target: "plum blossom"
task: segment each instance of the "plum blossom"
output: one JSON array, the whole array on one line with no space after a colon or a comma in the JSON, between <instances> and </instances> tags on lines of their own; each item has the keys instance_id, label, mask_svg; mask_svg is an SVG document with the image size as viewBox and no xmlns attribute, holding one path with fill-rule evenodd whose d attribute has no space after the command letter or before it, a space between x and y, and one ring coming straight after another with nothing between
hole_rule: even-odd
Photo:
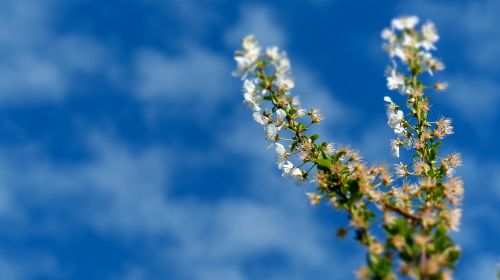
<instances>
[{"instance_id":1,"label":"plum blossom","mask_svg":"<svg viewBox=\"0 0 500 280\"><path fill-rule=\"evenodd\" d=\"M304 180L303 174L301 170L293 165L294 164L289 161L287 161L283 164L282 168L283 172L283 177L293 179L296 186L297 185L301 185Z\"/></svg>"},{"instance_id":2,"label":"plum blossom","mask_svg":"<svg viewBox=\"0 0 500 280\"><path fill-rule=\"evenodd\" d=\"M401 144L399 139L395 139L397 140L390 140L391 151L391 155L395 157L399 158L400 154L400 146Z\"/></svg>"},{"instance_id":3,"label":"plum blossom","mask_svg":"<svg viewBox=\"0 0 500 280\"><path fill-rule=\"evenodd\" d=\"M293 80L289 78L280 76L279 75L276 81L276 85L278 88L280 90L288 94L290 90L294 88L295 84Z\"/></svg>"},{"instance_id":4,"label":"plum blossom","mask_svg":"<svg viewBox=\"0 0 500 280\"><path fill-rule=\"evenodd\" d=\"M386 258L389 254L396 256L416 245L420 247L429 248L424 255L420 252L408 254L401 270L401 274L412 273L419 276L442 276L439 271L453 267L456 260L448 260L448 254L452 251L458 251L457 246L437 249L435 235L424 233L428 229L431 233L440 227L458 230L462 213L457 207L463 199L463 181L454 177L446 180L446 176L452 176L461 162L459 154L452 154L444 158L440 156L437 147L442 143L438 140L454 132L451 120L443 117L436 121L427 120L431 107L426 91L432 89L440 92L447 87L444 83L430 83L420 80L420 75L444 69L444 64L430 54L439 38L433 24L427 21L420 30L414 29L420 20L414 16L406 16L393 19L391 28L385 28L381 35L385 41L384 47L393 61L393 66L386 72L388 88L405 94L408 115L388 96L384 97L388 126L393 129L395 136L390 142L391 156L400 157L400 148L415 149L409 163L397 163L393 171L381 164L368 167L363 163L359 154L348 146L335 146L324 141L309 127L319 123L324 118L318 109L301 109L299 97L290 94L295 84L291 76L290 63L285 52L281 52L277 47L268 47L262 55L259 45L252 36L244 38L242 51L237 52L240 72L253 78L245 80L243 88L244 102L255 111L252 118L264 128L267 140L271 141L270 147L274 147L277 166L283 177L291 179L298 185L308 181L317 183L315 191L306 193L312 206L317 205L322 198L328 199L333 206L349 212L350 225L360 229L369 229L373 215L383 214L384 227L388 226L386 240L379 240L379 236L369 235L367 244L369 257L375 262ZM365 278L396 279L395 271L381 271L369 266L363 274ZM403 236L396 227L401 223L409 231ZM387 267L394 267L395 263L388 259ZM382 213L373 213L371 209L376 211L375 206ZM446 243L454 244L450 237Z\"/></svg>"},{"instance_id":5,"label":"plum blossom","mask_svg":"<svg viewBox=\"0 0 500 280\"><path fill-rule=\"evenodd\" d=\"M285 174L288 174L292 172L292 171L295 167L292 162L291 162L287 160L282 164L280 169L283 171L283 175L284 177L288 175Z\"/></svg>"},{"instance_id":6,"label":"plum blossom","mask_svg":"<svg viewBox=\"0 0 500 280\"><path fill-rule=\"evenodd\" d=\"M417 38L413 35L404 33L402 36L403 36L403 38L402 45L406 47L414 47L412 48L418 47L419 42L418 42Z\"/></svg>"},{"instance_id":7,"label":"plum blossom","mask_svg":"<svg viewBox=\"0 0 500 280\"><path fill-rule=\"evenodd\" d=\"M257 97L255 93L256 89L256 87L254 83L249 80L245 80L244 82L243 91L244 100L243 102L250 108L254 111L260 111L261 109L258 104L257 101Z\"/></svg>"},{"instance_id":8,"label":"plum blossom","mask_svg":"<svg viewBox=\"0 0 500 280\"><path fill-rule=\"evenodd\" d=\"M316 193L310 192L309 192L305 194L307 195L307 196L311 205L314 206L318 205L320 202L322 198L322 196Z\"/></svg>"},{"instance_id":9,"label":"plum blossom","mask_svg":"<svg viewBox=\"0 0 500 280\"><path fill-rule=\"evenodd\" d=\"M277 61L280 57L279 48L275 46L270 47L266 48L266 54L268 58L269 58L271 62Z\"/></svg>"},{"instance_id":10,"label":"plum blossom","mask_svg":"<svg viewBox=\"0 0 500 280\"><path fill-rule=\"evenodd\" d=\"M401 92L405 85L405 80L403 75L397 72L398 71L394 68L393 68L387 77L387 86L389 90L398 90Z\"/></svg>"},{"instance_id":11,"label":"plum blossom","mask_svg":"<svg viewBox=\"0 0 500 280\"><path fill-rule=\"evenodd\" d=\"M402 16L392 20L391 24L392 28L399 30L412 29L418 24L419 20L420 19L416 16Z\"/></svg>"},{"instance_id":12,"label":"plum blossom","mask_svg":"<svg viewBox=\"0 0 500 280\"><path fill-rule=\"evenodd\" d=\"M278 136L279 129L274 123L270 123L272 124L267 125L266 130L266 138L270 141L276 141Z\"/></svg>"},{"instance_id":13,"label":"plum blossom","mask_svg":"<svg viewBox=\"0 0 500 280\"><path fill-rule=\"evenodd\" d=\"M392 30L388 28L384 28L382 32L381 33L381 37L385 40L389 41L389 43L394 43L397 39L397 37L393 30Z\"/></svg>"},{"instance_id":14,"label":"plum blossom","mask_svg":"<svg viewBox=\"0 0 500 280\"><path fill-rule=\"evenodd\" d=\"M263 112L258 111L256 112L254 112L252 116L253 116L254 121L261 125L265 125L269 124L270 120L270 118L262 113Z\"/></svg>"},{"instance_id":15,"label":"plum blossom","mask_svg":"<svg viewBox=\"0 0 500 280\"><path fill-rule=\"evenodd\" d=\"M281 108L276 111L277 119L277 123L283 122L287 115L285 111Z\"/></svg>"},{"instance_id":16,"label":"plum blossom","mask_svg":"<svg viewBox=\"0 0 500 280\"><path fill-rule=\"evenodd\" d=\"M284 160L279 167L282 171L282 175L283 177L293 179L296 185L300 185L303 181L303 172L299 168L295 167L293 163L287 160Z\"/></svg>"},{"instance_id":17,"label":"plum blossom","mask_svg":"<svg viewBox=\"0 0 500 280\"><path fill-rule=\"evenodd\" d=\"M260 54L261 49L254 35L249 35L243 39L242 44L245 54L246 57L255 62L258 58Z\"/></svg>"},{"instance_id":18,"label":"plum blossom","mask_svg":"<svg viewBox=\"0 0 500 280\"><path fill-rule=\"evenodd\" d=\"M279 143L275 143L276 147L276 162L278 166L279 169L281 170L286 162L287 162L287 151L283 145Z\"/></svg>"},{"instance_id":19,"label":"plum blossom","mask_svg":"<svg viewBox=\"0 0 500 280\"><path fill-rule=\"evenodd\" d=\"M445 213L445 221L450 230L455 231L459 231L459 228L461 220L462 214L462 210L458 208L455 208Z\"/></svg>"},{"instance_id":20,"label":"plum blossom","mask_svg":"<svg viewBox=\"0 0 500 280\"><path fill-rule=\"evenodd\" d=\"M397 105L393 102L391 98L385 95L384 100L388 103L386 106L386 112L388 120L387 125L388 123L388 126L394 129L394 133L400 137L404 137L406 131L402 124L402 122L404 119L404 115L403 111L397 109Z\"/></svg>"},{"instance_id":21,"label":"plum blossom","mask_svg":"<svg viewBox=\"0 0 500 280\"><path fill-rule=\"evenodd\" d=\"M427 50L427 51L436 49L434 43L438 41L440 39L435 26L432 22L428 22L423 25L422 29L422 33L423 39L420 43L420 46Z\"/></svg>"},{"instance_id":22,"label":"plum blossom","mask_svg":"<svg viewBox=\"0 0 500 280\"><path fill-rule=\"evenodd\" d=\"M281 54L279 58L275 64L276 70L275 69L277 77L288 77L290 76L291 68L291 64L285 53Z\"/></svg>"},{"instance_id":23,"label":"plum blossom","mask_svg":"<svg viewBox=\"0 0 500 280\"><path fill-rule=\"evenodd\" d=\"M261 49L254 35L247 35L242 41L243 50L237 51L234 58L237 63L237 69L233 73L234 76L241 76L243 80L247 75L247 74L255 69L255 62L259 59Z\"/></svg>"},{"instance_id":24,"label":"plum blossom","mask_svg":"<svg viewBox=\"0 0 500 280\"><path fill-rule=\"evenodd\" d=\"M303 178L303 171L298 168L294 168L290 174L287 176L295 181L294 182L295 185L299 185L303 183L304 179Z\"/></svg>"}]
</instances>

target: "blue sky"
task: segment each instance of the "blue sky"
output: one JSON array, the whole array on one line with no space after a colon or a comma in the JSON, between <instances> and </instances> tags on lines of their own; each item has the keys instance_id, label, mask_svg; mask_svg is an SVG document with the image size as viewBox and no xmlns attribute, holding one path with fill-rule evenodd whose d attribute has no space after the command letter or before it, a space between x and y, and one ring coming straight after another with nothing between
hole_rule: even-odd
<instances>
[{"instance_id":1,"label":"blue sky","mask_svg":"<svg viewBox=\"0 0 500 280\"><path fill-rule=\"evenodd\" d=\"M438 55L443 58L448 68L436 78L449 81L450 91L435 97L432 110L455 119L455 134L446 141L445 152L460 151L464 156L464 165L458 172L466 181L463 227L455 237L465 251L456 279L494 279L495 265L499 260L500 150L497 145L500 97L500 2L495 0L459 1L367 1L327 0L302 1L146 0L111 1L83 0L1 0L0 5L0 220L0 279L352 279L352 271L363 262L363 250L350 239L340 240L334 237L335 228L347 222L343 215L326 207L310 208L303 193L314 186L295 187L281 177L261 130L241 103L240 81L229 75L234 67L232 55L242 36L253 32L263 44L277 44L288 50L298 90L305 105L323 109L327 118L321 128L322 137L338 143L352 143L369 160L385 159L390 164L388 141L392 132L386 125L382 96L392 94L385 88L384 69L388 61L380 46L379 32L400 14L412 14L435 21L441 34Z\"/></svg>"}]
</instances>

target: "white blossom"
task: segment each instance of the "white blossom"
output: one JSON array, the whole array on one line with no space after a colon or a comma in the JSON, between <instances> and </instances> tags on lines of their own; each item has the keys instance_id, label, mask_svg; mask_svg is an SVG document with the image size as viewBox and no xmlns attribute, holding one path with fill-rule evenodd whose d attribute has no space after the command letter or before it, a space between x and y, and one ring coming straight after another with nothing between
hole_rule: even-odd
<instances>
[{"instance_id":1,"label":"white blossom","mask_svg":"<svg viewBox=\"0 0 500 280\"><path fill-rule=\"evenodd\" d=\"M453 177L455 175L456 171L457 170L453 167L448 167L446 171L446 176L449 177Z\"/></svg>"},{"instance_id":2,"label":"white blossom","mask_svg":"<svg viewBox=\"0 0 500 280\"><path fill-rule=\"evenodd\" d=\"M244 103L248 106L254 111L260 111L261 109L258 105L256 98L256 88L255 84L251 81L246 79L244 82L243 89Z\"/></svg>"},{"instance_id":3,"label":"white blossom","mask_svg":"<svg viewBox=\"0 0 500 280\"><path fill-rule=\"evenodd\" d=\"M316 193L308 192L306 194L309 200L310 204L310 205L315 206L319 204L322 198L322 196Z\"/></svg>"},{"instance_id":4,"label":"white blossom","mask_svg":"<svg viewBox=\"0 0 500 280\"><path fill-rule=\"evenodd\" d=\"M434 45L434 43L438 41L439 39L435 25L431 22L426 22L422 27L422 33L423 39L420 43L420 46L427 50L432 50L436 49Z\"/></svg>"},{"instance_id":5,"label":"white blossom","mask_svg":"<svg viewBox=\"0 0 500 280\"><path fill-rule=\"evenodd\" d=\"M438 126L442 126L443 130L444 130L445 134L450 135L454 133L453 127L452 124L452 119L450 118L443 118L438 122Z\"/></svg>"},{"instance_id":6,"label":"white blossom","mask_svg":"<svg viewBox=\"0 0 500 280\"><path fill-rule=\"evenodd\" d=\"M398 140L392 140L390 141L391 151L391 155L395 157L399 158L400 154L399 151L400 145L400 141Z\"/></svg>"},{"instance_id":7,"label":"white blossom","mask_svg":"<svg viewBox=\"0 0 500 280\"><path fill-rule=\"evenodd\" d=\"M287 54L282 54L278 60L276 64L276 74L279 78L279 76L286 77L290 76L291 65L289 60L286 55Z\"/></svg>"},{"instance_id":8,"label":"white blossom","mask_svg":"<svg viewBox=\"0 0 500 280\"><path fill-rule=\"evenodd\" d=\"M297 117L301 117L305 115L307 112L306 110L302 108L298 108L296 114Z\"/></svg>"},{"instance_id":9,"label":"white blossom","mask_svg":"<svg viewBox=\"0 0 500 280\"><path fill-rule=\"evenodd\" d=\"M397 177L405 177L409 175L408 168L408 166L400 162L399 164L395 164L395 173ZM399 156L399 153L398 154Z\"/></svg>"},{"instance_id":10,"label":"white blossom","mask_svg":"<svg viewBox=\"0 0 500 280\"><path fill-rule=\"evenodd\" d=\"M283 145L279 143L275 143L276 147L276 162L278 166L279 169L281 170L286 162L287 162L287 151Z\"/></svg>"},{"instance_id":11,"label":"white blossom","mask_svg":"<svg viewBox=\"0 0 500 280\"><path fill-rule=\"evenodd\" d=\"M418 42L416 37L412 35L408 34L403 34L403 43L402 41L403 46L410 47L418 47Z\"/></svg>"},{"instance_id":12,"label":"white blossom","mask_svg":"<svg viewBox=\"0 0 500 280\"><path fill-rule=\"evenodd\" d=\"M298 168L294 168L290 174L289 177L293 179L294 179L295 186L296 185L300 185L303 181L303 171Z\"/></svg>"},{"instance_id":13,"label":"white blossom","mask_svg":"<svg viewBox=\"0 0 500 280\"><path fill-rule=\"evenodd\" d=\"M267 125L266 130L266 138L270 141L276 141L276 137L277 139L279 129L278 128L274 123Z\"/></svg>"},{"instance_id":14,"label":"white blossom","mask_svg":"<svg viewBox=\"0 0 500 280\"><path fill-rule=\"evenodd\" d=\"M233 75L240 76L244 79L248 73L255 69L255 63L259 57L261 49L257 41L253 35L249 35L242 40L243 51L236 52L235 59L237 63L237 70L233 72Z\"/></svg>"},{"instance_id":15,"label":"white blossom","mask_svg":"<svg viewBox=\"0 0 500 280\"><path fill-rule=\"evenodd\" d=\"M286 178L294 179L296 185L300 185L303 181L303 171L296 167L288 160L283 163L281 167L282 171L283 171L282 176Z\"/></svg>"},{"instance_id":16,"label":"white blossom","mask_svg":"<svg viewBox=\"0 0 500 280\"><path fill-rule=\"evenodd\" d=\"M244 49L245 55L248 58L254 62L259 58L260 52L261 49L254 35L247 35L242 41L242 45Z\"/></svg>"},{"instance_id":17,"label":"white blossom","mask_svg":"<svg viewBox=\"0 0 500 280\"><path fill-rule=\"evenodd\" d=\"M245 79L243 85L244 94L245 93L255 94L256 90L256 85L251 81L247 79Z\"/></svg>"},{"instance_id":18,"label":"white blossom","mask_svg":"<svg viewBox=\"0 0 500 280\"><path fill-rule=\"evenodd\" d=\"M278 76L278 77L276 80L276 85L278 88L280 90L286 93L289 93L290 90L294 88L295 84L293 80L292 79L280 76Z\"/></svg>"},{"instance_id":19,"label":"white blossom","mask_svg":"<svg viewBox=\"0 0 500 280\"><path fill-rule=\"evenodd\" d=\"M265 125L269 124L270 118L265 115L262 112L258 111L256 112L254 112L252 116L253 116L254 121L258 123L258 124Z\"/></svg>"},{"instance_id":20,"label":"white blossom","mask_svg":"<svg viewBox=\"0 0 500 280\"><path fill-rule=\"evenodd\" d=\"M394 68L393 68L387 78L387 86L389 90L396 90L396 89L401 91L405 84L405 80L403 75L397 72L398 71Z\"/></svg>"},{"instance_id":21,"label":"white blossom","mask_svg":"<svg viewBox=\"0 0 500 280\"><path fill-rule=\"evenodd\" d=\"M387 107L386 112L388 120L388 126L394 129L394 133L400 137L404 137L404 135L406 131L402 124L402 120L404 119L404 115L403 111L396 109L397 108L395 103L394 103L390 97L386 96L385 95L384 100L385 101L389 103L385 106Z\"/></svg>"},{"instance_id":22,"label":"white blossom","mask_svg":"<svg viewBox=\"0 0 500 280\"><path fill-rule=\"evenodd\" d=\"M290 175L292 171L295 167L291 162L287 160L282 164L281 169L283 172L282 176L286 177Z\"/></svg>"},{"instance_id":23,"label":"white blossom","mask_svg":"<svg viewBox=\"0 0 500 280\"><path fill-rule=\"evenodd\" d=\"M458 208L454 208L446 213L445 216L446 221L449 228L453 231L459 231L459 228L462 215L462 210Z\"/></svg>"},{"instance_id":24,"label":"white blossom","mask_svg":"<svg viewBox=\"0 0 500 280\"><path fill-rule=\"evenodd\" d=\"M336 150L335 147L334 143L328 143L326 147L326 149L329 155L333 156L334 155Z\"/></svg>"},{"instance_id":25,"label":"white blossom","mask_svg":"<svg viewBox=\"0 0 500 280\"><path fill-rule=\"evenodd\" d=\"M403 16L393 19L391 23L392 27L398 30L411 29L413 29L419 21L419 18L416 16Z\"/></svg>"},{"instance_id":26,"label":"white blossom","mask_svg":"<svg viewBox=\"0 0 500 280\"><path fill-rule=\"evenodd\" d=\"M279 123L283 122L283 121L286 117L287 116L286 112L282 109L281 108L276 111L277 118L277 122Z\"/></svg>"},{"instance_id":27,"label":"white blossom","mask_svg":"<svg viewBox=\"0 0 500 280\"><path fill-rule=\"evenodd\" d=\"M295 106L299 106L301 104L300 99L300 97L298 96L293 96L291 100L291 104Z\"/></svg>"},{"instance_id":28,"label":"white blossom","mask_svg":"<svg viewBox=\"0 0 500 280\"><path fill-rule=\"evenodd\" d=\"M442 61L433 57L431 53L427 52L420 52L419 55L421 59L424 63L426 67L428 72L431 76L433 75L433 71L440 71L444 70L445 66Z\"/></svg>"},{"instance_id":29,"label":"white blossom","mask_svg":"<svg viewBox=\"0 0 500 280\"><path fill-rule=\"evenodd\" d=\"M255 97L255 95L253 94L248 93L244 93L244 103L254 111L260 111L261 109L257 103Z\"/></svg>"},{"instance_id":30,"label":"white blossom","mask_svg":"<svg viewBox=\"0 0 500 280\"><path fill-rule=\"evenodd\" d=\"M254 61L251 59L245 56L237 56L239 55L235 56L235 59L237 63L237 70L232 73L235 76L240 76L244 79L246 77L247 73L254 70Z\"/></svg>"},{"instance_id":31,"label":"white blossom","mask_svg":"<svg viewBox=\"0 0 500 280\"><path fill-rule=\"evenodd\" d=\"M266 48L266 54L269 59L273 62L279 59L280 58L279 49L278 47L274 46Z\"/></svg>"},{"instance_id":32,"label":"white blossom","mask_svg":"<svg viewBox=\"0 0 500 280\"><path fill-rule=\"evenodd\" d=\"M391 56L391 57L395 57L393 56L400 58L401 61L406 62L408 61L408 56L406 52L399 46L398 46L394 48L392 53Z\"/></svg>"},{"instance_id":33,"label":"white blossom","mask_svg":"<svg viewBox=\"0 0 500 280\"><path fill-rule=\"evenodd\" d=\"M393 30L389 29L390 28L386 28L382 30L381 37L385 40L389 41L389 43L394 43L397 39L397 37Z\"/></svg>"},{"instance_id":34,"label":"white blossom","mask_svg":"<svg viewBox=\"0 0 500 280\"><path fill-rule=\"evenodd\" d=\"M321 110L317 109L314 109L310 111L310 115L311 115L312 122L316 123L320 123L324 118L324 116Z\"/></svg>"},{"instance_id":35,"label":"white blossom","mask_svg":"<svg viewBox=\"0 0 500 280\"><path fill-rule=\"evenodd\" d=\"M398 57L401 61L406 62L408 61L408 55L403 47L399 41L398 43L398 37L394 31L388 28L386 28L382 31L381 36L382 38L387 41L387 43L383 45L384 49L388 52L391 58ZM405 43L409 43L407 38ZM403 44L404 46L404 41Z\"/></svg>"}]
</instances>

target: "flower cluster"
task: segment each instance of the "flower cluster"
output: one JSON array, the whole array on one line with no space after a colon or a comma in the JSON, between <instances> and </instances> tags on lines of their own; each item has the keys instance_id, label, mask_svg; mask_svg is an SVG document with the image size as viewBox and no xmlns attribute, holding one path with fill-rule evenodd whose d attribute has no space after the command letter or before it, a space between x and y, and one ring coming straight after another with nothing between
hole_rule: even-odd
<instances>
[{"instance_id":1,"label":"flower cluster","mask_svg":"<svg viewBox=\"0 0 500 280\"><path fill-rule=\"evenodd\" d=\"M291 65L286 53L275 47L269 47L263 51L254 36L250 35L242 40L242 50L236 51L235 58L238 66L234 74L243 79L243 102L253 110L253 118L263 129L267 139L276 152L276 163L283 176L293 179L297 185L307 181L316 183L316 191L306 192L311 205L318 205L323 201L328 201L331 206L346 212L349 218L349 224L338 229L337 235L343 237L352 229L357 241L367 248L367 263L356 272L357 277L363 279L396 279L398 274L416 279L450 279L461 251L447 232L459 230L461 211L458 207L462 201L464 189L462 180L454 175L457 167L461 165L461 156L457 153L440 158L438 149L444 137L454 133L451 119L442 117L430 122L430 97L425 91L442 92L448 85L442 81L429 86L420 80L420 76L427 73L433 76L435 72L445 69L443 63L431 55L439 38L434 23L427 22L420 29L416 29L420 19L412 15L393 19L391 27L383 30L384 47L393 61L387 72L387 88L398 92L405 97L405 107L401 107L389 96L384 97L389 127L393 129L396 138L391 141L391 154L399 159L401 146L413 152L410 163L396 163L393 176L388 167L378 164L367 166L357 151L348 146L336 146L331 143L319 141L319 135L310 133L311 126L320 124L324 117L319 110L302 108L299 97L293 94L294 82L291 75ZM380 227L384 234L375 234L374 227Z\"/></svg>"},{"instance_id":2,"label":"flower cluster","mask_svg":"<svg viewBox=\"0 0 500 280\"><path fill-rule=\"evenodd\" d=\"M408 100L407 105L413 115L418 111L426 117L430 108L429 103L427 98L423 98L423 93L428 87L418 82L417 77L423 73L427 72L432 75L437 71L443 70L445 66L441 61L432 55L432 51L436 49L435 44L439 39L435 25L431 22L426 22L419 31L415 28L419 22L419 18L415 16L403 16L392 21L391 28L387 28L383 30L381 35L385 42L383 46L393 60L393 65L387 69L387 86L389 90L396 90L400 93L408 96ZM393 128L397 138L391 141L392 156L399 157L399 148L402 146L409 148L413 146L422 146L422 141L427 141L431 135L428 127L424 132L424 139L417 139L412 135L411 130L406 130L412 126L405 121L403 111L399 110L399 106L394 103L390 97L384 97L384 101L388 102L387 109L388 125ZM435 130L432 131L437 138L441 139L448 135L453 133L450 119L443 119L435 123L436 125ZM407 77L397 69L398 61L402 64L408 66L409 75ZM433 88L437 91L444 91L447 87L447 83L443 82L433 84Z\"/></svg>"},{"instance_id":3,"label":"flower cluster","mask_svg":"<svg viewBox=\"0 0 500 280\"><path fill-rule=\"evenodd\" d=\"M395 194L394 201L404 209L416 213L419 218L413 229L423 245L423 249L418 262L402 261L403 266L409 275L417 277L446 277L448 272L446 268L452 269L459 254L459 249L446 234L447 230L458 231L460 222L461 212L460 206L464 190L462 180L454 176L456 167L461 166L461 156L457 153L440 158L438 148L445 137L454 133L451 119L442 117L430 122L430 96L426 91L443 92L447 87L447 82L438 82L430 85L423 82L419 76L427 73L431 76L445 67L441 61L433 56L432 51L436 50L435 44L439 38L435 25L431 22L426 22L418 29L419 19L415 16L404 16L393 20L390 28L384 29L381 35L385 41L384 47L392 61L392 65L387 72L387 86L389 90L396 90L406 98L405 103L408 113L404 113L402 108L393 102L391 98L386 96L388 124L393 129L397 138L391 141L391 149L394 156L399 157L399 147L404 146L413 152L410 164L399 163L395 167L395 175L403 179L401 187L390 189ZM442 236L446 236L447 246L440 248L435 244L441 241ZM449 263L450 253L451 249L454 261ZM405 255L398 249L400 257ZM398 63L402 69L398 71Z\"/></svg>"},{"instance_id":4,"label":"flower cluster","mask_svg":"<svg viewBox=\"0 0 500 280\"><path fill-rule=\"evenodd\" d=\"M238 67L233 74L243 79L243 102L253 110L253 119L262 126L268 140L275 146L276 156L276 162L284 177L293 179L297 185L308 179L309 172L304 170L307 164L295 165L292 161L294 156L302 161L306 162L316 157L321 152L331 153L333 146L328 144L320 147L314 143L315 138L301 134L306 131L310 125L319 124L323 118L321 112L316 109L307 110L301 107L299 96L291 96L291 91L294 87L294 81L291 76L291 65L286 53L281 51L276 46L266 48L265 52L261 52L261 48L253 35L249 35L242 40L243 49L236 52L235 57ZM306 120L310 122L306 125L301 122ZM263 104L273 105L267 107Z\"/></svg>"}]
</instances>

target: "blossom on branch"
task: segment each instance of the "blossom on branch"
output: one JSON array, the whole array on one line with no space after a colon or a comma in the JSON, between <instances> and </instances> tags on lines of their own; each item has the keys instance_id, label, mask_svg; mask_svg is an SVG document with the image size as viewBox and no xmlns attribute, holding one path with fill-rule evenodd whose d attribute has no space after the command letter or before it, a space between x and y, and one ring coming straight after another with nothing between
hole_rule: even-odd
<instances>
[{"instance_id":1,"label":"blossom on branch","mask_svg":"<svg viewBox=\"0 0 500 280\"><path fill-rule=\"evenodd\" d=\"M419 18L415 16L403 16L393 20L390 27L382 31L383 45L391 61L391 66L387 72L387 89L401 93L393 97L384 96L388 126L393 130L395 138L390 140L390 152L394 157L409 158L409 162L400 162L394 165L394 171L378 163L368 168L360 154L349 146L337 146L320 140L320 135L311 133L312 127L321 123L325 119L320 110L301 107L300 97L293 94L295 83L291 73L291 64L286 53L275 46L267 47L263 53L255 37L251 35L242 40L242 49L235 53L237 68L234 73L243 79L243 101L254 111L252 117L263 129L266 137L275 149L276 164L283 177L291 179L297 186L310 181L316 183L315 191L306 192L311 205L318 205L322 199L327 199L330 205L346 213L349 219L348 227L355 231L356 240L366 248L367 263L355 273L361 279L396 279L397 275L418 279L449 279L459 257L460 249L449 235L447 231L458 231L462 212L459 207L463 198L464 188L463 181L455 176L456 168L461 165L461 156L457 153L442 157L438 152L444 138L454 133L451 119L442 117L435 121L431 120L432 115L429 91L442 92L448 87L446 82L436 82L426 85L427 80L420 77L426 74L432 75L445 68L443 63L432 55L439 37L434 23L427 22L418 30ZM400 99L397 105L393 99Z\"/></svg>"}]
</instances>

